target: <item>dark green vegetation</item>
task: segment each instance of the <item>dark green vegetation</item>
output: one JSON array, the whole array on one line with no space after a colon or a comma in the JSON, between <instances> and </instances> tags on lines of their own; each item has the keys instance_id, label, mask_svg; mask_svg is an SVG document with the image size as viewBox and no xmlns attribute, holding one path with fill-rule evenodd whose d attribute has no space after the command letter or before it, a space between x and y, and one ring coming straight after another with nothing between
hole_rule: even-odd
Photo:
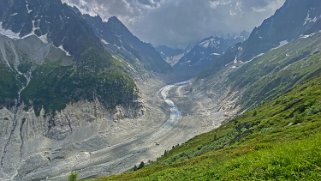
<instances>
[{"instance_id":1,"label":"dark green vegetation","mask_svg":"<svg viewBox=\"0 0 321 181\"><path fill-rule=\"evenodd\" d=\"M78 179L77 180L78 176L77 173L72 172L69 176L68 179L68 181L77 181Z\"/></svg>"},{"instance_id":2,"label":"dark green vegetation","mask_svg":"<svg viewBox=\"0 0 321 181\"><path fill-rule=\"evenodd\" d=\"M196 137L182 145L168 152L162 157L155 162L135 172L130 172L115 176L96 179L101 181L114 180L304 180L321 180L321 134L320 130L321 124L321 76L306 83L297 85L296 87L287 93L271 101L265 103L232 120L221 127L208 133Z\"/></svg>"},{"instance_id":3,"label":"dark green vegetation","mask_svg":"<svg viewBox=\"0 0 321 181\"><path fill-rule=\"evenodd\" d=\"M4 60L0 59L0 106L9 108L14 106L18 99L18 94L21 90L21 100L27 108L33 107L38 117L42 107L47 114L53 115L56 111L60 111L65 108L67 104L77 102L82 100L93 101L97 98L106 108L111 109L118 105L128 107L133 105L138 96L137 88L133 80L128 76L120 62L113 58L107 52L98 50L93 47L87 47L88 51L82 52L80 58L76 58L67 57L63 52L56 48L51 47L50 52L41 63L32 59L32 51L24 51L19 48L21 47L25 48L24 43L32 41L30 40L11 41L13 48L6 48L10 45L5 44L6 55L9 60L13 60L17 58L20 62L16 70L8 67ZM22 74L26 75L31 71L31 81L27 85L27 80ZM44 45L40 44L39 46L40 50ZM14 51L18 54L16 58Z\"/></svg>"},{"instance_id":4,"label":"dark green vegetation","mask_svg":"<svg viewBox=\"0 0 321 181\"><path fill-rule=\"evenodd\" d=\"M65 108L68 103L76 102L82 100L94 101L94 99L98 99L108 108L113 108L117 105L129 106L133 100L137 99L137 93L135 83L125 74L119 70L96 72L82 68L77 68L70 66L63 67L50 64L44 64L36 69L33 73L33 77L29 85L22 93L23 101L29 106L33 105L38 116L42 107L46 110L47 113L54 113L55 111L59 111Z\"/></svg>"},{"instance_id":5,"label":"dark green vegetation","mask_svg":"<svg viewBox=\"0 0 321 181\"><path fill-rule=\"evenodd\" d=\"M14 101L18 94L17 94L20 88L18 85L18 81L17 78L14 73L7 68L7 67L2 64L0 64L0 105L7 106L13 106L15 101Z\"/></svg>"}]
</instances>

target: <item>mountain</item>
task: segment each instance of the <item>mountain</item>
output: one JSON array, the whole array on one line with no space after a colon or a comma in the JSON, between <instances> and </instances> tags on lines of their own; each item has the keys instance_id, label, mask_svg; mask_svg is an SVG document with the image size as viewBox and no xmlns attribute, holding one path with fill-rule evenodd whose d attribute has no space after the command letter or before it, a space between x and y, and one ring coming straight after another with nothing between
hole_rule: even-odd
<instances>
[{"instance_id":1,"label":"mountain","mask_svg":"<svg viewBox=\"0 0 321 181\"><path fill-rule=\"evenodd\" d=\"M175 72L181 72L183 73L182 77L186 78L190 78L198 74L206 69L217 61L220 56L224 54L227 49L235 44L243 41L247 38L244 33L241 35L229 37L214 37L212 36L202 40L183 56L174 67Z\"/></svg>"},{"instance_id":2,"label":"mountain","mask_svg":"<svg viewBox=\"0 0 321 181\"><path fill-rule=\"evenodd\" d=\"M171 70L170 65L166 63L152 45L141 41L129 31L125 25L116 17L109 18L107 22L103 22L99 16L94 17L87 15L82 15L86 21L92 28L96 35L99 37L110 52L123 55L126 59L128 61L134 65L138 63L142 64L146 69L154 71L159 73L164 72Z\"/></svg>"},{"instance_id":3,"label":"mountain","mask_svg":"<svg viewBox=\"0 0 321 181\"><path fill-rule=\"evenodd\" d=\"M85 99L94 100L93 91L98 97L104 103L106 107L114 108L118 104L128 105L135 100L136 89L134 83L123 70L120 63L107 52L100 40L95 34L85 20L80 16L70 7L58 0L45 1L37 0L5 0L0 3L2 8L0 13L1 31L5 33L10 32L9 37L16 39L23 39L30 36L36 36L45 43L49 43L65 52L67 56L71 56L74 62L74 66L62 67L54 63L48 64L29 66L27 71L31 71L33 75L29 84L22 93L22 99L26 105L32 104L38 115L42 107L48 112L53 113L62 109L69 103ZM120 95L116 96L108 93L117 82L119 91ZM102 85L99 84L101 77L105 77L104 81L109 81ZM46 74L40 75L35 72L40 71L46 71ZM61 80L61 72L64 72L66 77ZM50 101L58 97L60 101ZM21 74L16 70L12 70L16 74ZM56 87L50 85L55 81ZM91 79L90 84L84 84ZM118 81L123 83L119 85Z\"/></svg>"},{"instance_id":4,"label":"mountain","mask_svg":"<svg viewBox=\"0 0 321 181\"><path fill-rule=\"evenodd\" d=\"M11 107L16 104L20 104L22 102L17 102L19 97L21 97L21 93L27 86L31 80L31 72L39 66L47 64L54 64L58 66L65 67L71 66L75 64L70 56L66 56L65 52L49 44L45 44L35 36L30 36L22 40L13 40L5 36L0 34L0 60L1 74L4 76L1 76L0 85L1 88L0 93L1 96L0 101L0 105L7 107Z\"/></svg>"},{"instance_id":5,"label":"mountain","mask_svg":"<svg viewBox=\"0 0 321 181\"><path fill-rule=\"evenodd\" d=\"M300 0L287 0L283 6L272 16L264 21L259 27L254 28L249 37L244 43L240 44L235 48L231 48L226 54L222 60L225 64L232 61L236 58L241 61L247 61L258 55L276 47L281 46L301 36L308 36L311 34L321 30L321 1L317 0L302 1Z\"/></svg>"},{"instance_id":6,"label":"mountain","mask_svg":"<svg viewBox=\"0 0 321 181\"><path fill-rule=\"evenodd\" d=\"M320 55L321 47L321 33L316 33L308 37L302 37L292 41L285 45L276 49L273 49L255 58L251 62L243 63L240 67L235 69L229 76L227 83L231 85L231 89L242 91L242 95L239 101L245 108L254 107L262 102L276 97L280 94L291 90L294 86L302 83L320 75L321 75L321 64L320 60L321 54Z\"/></svg>"},{"instance_id":7,"label":"mountain","mask_svg":"<svg viewBox=\"0 0 321 181\"><path fill-rule=\"evenodd\" d=\"M156 49L160 54L164 60L168 63L173 66L183 57L186 52L186 50L176 48L172 48L164 45L162 46L160 46L156 47Z\"/></svg>"},{"instance_id":8,"label":"mountain","mask_svg":"<svg viewBox=\"0 0 321 181\"><path fill-rule=\"evenodd\" d=\"M99 150L108 147L107 135L112 131L111 125L121 119L134 119L144 115L144 106L136 83L130 75L127 64L115 58L106 49L104 45L84 18L78 14L70 7L58 0L1 0L0 5L0 132L0 180L44 180L49 176L58 175L76 165L76 164L67 160L77 154L84 155L84 151ZM64 167L65 163L74 165L68 168Z\"/></svg>"},{"instance_id":9,"label":"mountain","mask_svg":"<svg viewBox=\"0 0 321 181\"><path fill-rule=\"evenodd\" d=\"M5 0L1 2L2 9L0 13L1 17L0 18L3 29L8 29L10 30L20 37L25 37L34 34L46 41L52 42L55 46L65 50L71 55L76 57L80 64L82 54L89 49L101 50L104 47L99 43L99 39L94 35L89 26L88 27L82 18L81 18L75 13L66 4L62 4L60 0L46 1L29 0L19 1L16 0L12 1ZM110 56L104 61L111 61ZM77 34L73 33L77 31Z\"/></svg>"}]
</instances>

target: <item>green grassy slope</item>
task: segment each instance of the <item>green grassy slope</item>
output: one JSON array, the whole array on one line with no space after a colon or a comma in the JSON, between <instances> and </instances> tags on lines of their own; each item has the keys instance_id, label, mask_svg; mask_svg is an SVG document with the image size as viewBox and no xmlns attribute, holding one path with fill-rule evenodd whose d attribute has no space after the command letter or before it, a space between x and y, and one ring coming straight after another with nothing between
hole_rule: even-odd
<instances>
[{"instance_id":1,"label":"green grassy slope","mask_svg":"<svg viewBox=\"0 0 321 181\"><path fill-rule=\"evenodd\" d=\"M321 77L320 77L305 83L297 85L294 89L283 95L271 101L265 103L232 120L221 127L208 133L196 137L182 145L168 152L157 161L137 171L129 172L120 175L95 179L100 181L115 180L230 180L321 180Z\"/></svg>"},{"instance_id":2,"label":"green grassy slope","mask_svg":"<svg viewBox=\"0 0 321 181\"><path fill-rule=\"evenodd\" d=\"M305 39L302 38L294 41L280 48L272 50L244 65L230 75L229 80L230 85L236 90L245 90L239 103L246 107L252 106L265 100L268 100L284 93L299 83L308 80L321 74L321 33L320 33Z\"/></svg>"}]
</instances>

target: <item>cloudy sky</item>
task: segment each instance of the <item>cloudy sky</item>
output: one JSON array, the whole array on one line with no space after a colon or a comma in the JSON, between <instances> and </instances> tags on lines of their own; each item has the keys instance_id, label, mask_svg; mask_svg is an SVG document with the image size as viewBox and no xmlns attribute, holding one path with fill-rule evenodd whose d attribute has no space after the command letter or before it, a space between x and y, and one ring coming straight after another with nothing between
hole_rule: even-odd
<instances>
[{"instance_id":1,"label":"cloudy sky","mask_svg":"<svg viewBox=\"0 0 321 181\"><path fill-rule=\"evenodd\" d=\"M275 10L281 7L285 0L63 0L63 1L76 6L84 12L92 15L99 14L102 18L106 20L111 16L116 16L137 36L145 42L149 42L155 45L168 45L174 47L184 47L189 44L194 43L202 39L211 35L218 35L230 33L238 33L244 30L250 31L256 26L260 25L262 21L273 14Z\"/></svg>"}]
</instances>

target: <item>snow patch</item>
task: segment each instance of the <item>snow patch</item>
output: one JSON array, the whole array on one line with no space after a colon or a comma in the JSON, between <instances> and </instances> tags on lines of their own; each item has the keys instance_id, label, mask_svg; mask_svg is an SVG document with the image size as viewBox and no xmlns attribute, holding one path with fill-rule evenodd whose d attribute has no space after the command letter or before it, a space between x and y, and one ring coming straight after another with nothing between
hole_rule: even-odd
<instances>
[{"instance_id":1,"label":"snow patch","mask_svg":"<svg viewBox=\"0 0 321 181\"><path fill-rule=\"evenodd\" d=\"M262 57L260 56L264 55L264 53L260 53L260 54L254 57L248 61L244 62L247 63L248 63L259 57Z\"/></svg>"},{"instance_id":2,"label":"snow patch","mask_svg":"<svg viewBox=\"0 0 321 181\"><path fill-rule=\"evenodd\" d=\"M205 48L208 48L210 43L209 39L208 41L202 42L200 45Z\"/></svg>"},{"instance_id":3,"label":"snow patch","mask_svg":"<svg viewBox=\"0 0 321 181\"><path fill-rule=\"evenodd\" d=\"M233 64L237 64L238 60L237 61L237 56L235 56L235 58L233 62L235 63Z\"/></svg>"},{"instance_id":4,"label":"snow patch","mask_svg":"<svg viewBox=\"0 0 321 181\"><path fill-rule=\"evenodd\" d=\"M217 42L216 39L212 37L212 38L206 40L200 43L199 45L205 48L214 47L221 44L222 43L218 40Z\"/></svg>"},{"instance_id":5,"label":"snow patch","mask_svg":"<svg viewBox=\"0 0 321 181\"><path fill-rule=\"evenodd\" d=\"M311 33L313 34L305 35L300 35L301 40L302 39L306 39L311 37L315 35L317 33Z\"/></svg>"},{"instance_id":6,"label":"snow patch","mask_svg":"<svg viewBox=\"0 0 321 181\"><path fill-rule=\"evenodd\" d=\"M48 34L44 34L46 35L42 35L38 37L43 43L48 44L49 43L48 39L48 35L47 37Z\"/></svg>"},{"instance_id":7,"label":"snow patch","mask_svg":"<svg viewBox=\"0 0 321 181\"><path fill-rule=\"evenodd\" d=\"M310 15L310 10L309 10L305 19L305 21L303 25L310 24L308 23L313 23L317 22L317 20L321 17L315 17L311 18Z\"/></svg>"},{"instance_id":8,"label":"snow patch","mask_svg":"<svg viewBox=\"0 0 321 181\"><path fill-rule=\"evenodd\" d=\"M109 45L109 43L103 39L101 39L101 42L106 45Z\"/></svg>"},{"instance_id":9,"label":"snow patch","mask_svg":"<svg viewBox=\"0 0 321 181\"><path fill-rule=\"evenodd\" d=\"M16 33L14 32L9 29L4 29L2 26L2 22L0 22L0 34L1 34L11 39L18 40L27 38L31 36L35 36L39 38L43 43L48 44L49 40L48 42L47 34L40 36L39 37L35 34L34 33L35 29L36 31L37 29L34 25L34 20L33 22L33 29L31 33L26 35L22 37L20 37L20 33Z\"/></svg>"},{"instance_id":10,"label":"snow patch","mask_svg":"<svg viewBox=\"0 0 321 181\"><path fill-rule=\"evenodd\" d=\"M20 38L19 33L16 33L8 29L4 29L2 26L2 22L0 22L0 34L1 34L9 38L14 39L21 39L21 36Z\"/></svg>"},{"instance_id":11,"label":"snow patch","mask_svg":"<svg viewBox=\"0 0 321 181\"><path fill-rule=\"evenodd\" d=\"M218 56L222 55L218 53L213 53L211 55Z\"/></svg>"},{"instance_id":12,"label":"snow patch","mask_svg":"<svg viewBox=\"0 0 321 181\"><path fill-rule=\"evenodd\" d=\"M63 48L63 45L58 46L60 47L56 47L58 48L64 52L66 52L64 53L68 56L71 56L71 54Z\"/></svg>"},{"instance_id":13,"label":"snow patch","mask_svg":"<svg viewBox=\"0 0 321 181\"><path fill-rule=\"evenodd\" d=\"M311 33L310 35L301 35L300 37L301 39L305 39L311 37Z\"/></svg>"},{"instance_id":14,"label":"snow patch","mask_svg":"<svg viewBox=\"0 0 321 181\"><path fill-rule=\"evenodd\" d=\"M14 13L9 16L14 16L18 15L18 13Z\"/></svg>"},{"instance_id":15,"label":"snow patch","mask_svg":"<svg viewBox=\"0 0 321 181\"><path fill-rule=\"evenodd\" d=\"M182 53L174 56L168 57L166 57L166 60L164 60L172 66L176 65L185 54L186 53Z\"/></svg>"},{"instance_id":16,"label":"snow patch","mask_svg":"<svg viewBox=\"0 0 321 181\"><path fill-rule=\"evenodd\" d=\"M283 40L285 41L282 41L278 44L280 45L276 47L271 49L272 50L274 50L282 47L289 43L287 40Z\"/></svg>"},{"instance_id":17,"label":"snow patch","mask_svg":"<svg viewBox=\"0 0 321 181\"><path fill-rule=\"evenodd\" d=\"M29 6L28 1L26 3L26 8L29 15L33 10L31 10Z\"/></svg>"},{"instance_id":18,"label":"snow patch","mask_svg":"<svg viewBox=\"0 0 321 181\"><path fill-rule=\"evenodd\" d=\"M36 30L40 29L36 27L35 24L35 20L32 20L32 24L33 26L31 34L32 32L33 34Z\"/></svg>"}]
</instances>

